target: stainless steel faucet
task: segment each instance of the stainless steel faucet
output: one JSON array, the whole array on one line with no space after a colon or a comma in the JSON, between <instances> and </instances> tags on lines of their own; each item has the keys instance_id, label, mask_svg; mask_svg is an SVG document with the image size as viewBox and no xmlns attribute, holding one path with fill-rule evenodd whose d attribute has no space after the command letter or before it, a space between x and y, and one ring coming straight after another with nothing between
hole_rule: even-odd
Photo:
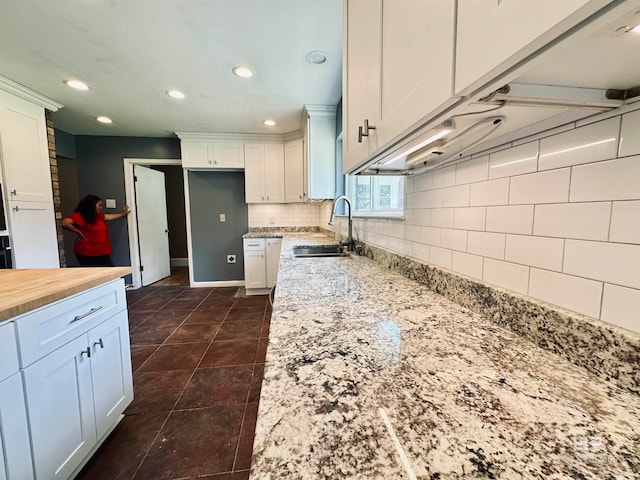
<instances>
[{"instance_id":1,"label":"stainless steel faucet","mask_svg":"<svg viewBox=\"0 0 640 480\"><path fill-rule=\"evenodd\" d=\"M330 219L328 223L329 225L333 226L335 218L336 210L337 205L340 200L344 200L347 205L348 209L348 239L346 245L349 251L353 251L355 246L353 239L352 232L353 219L352 214L351 203L346 195L342 195L337 197L334 201L333 207Z\"/></svg>"}]
</instances>

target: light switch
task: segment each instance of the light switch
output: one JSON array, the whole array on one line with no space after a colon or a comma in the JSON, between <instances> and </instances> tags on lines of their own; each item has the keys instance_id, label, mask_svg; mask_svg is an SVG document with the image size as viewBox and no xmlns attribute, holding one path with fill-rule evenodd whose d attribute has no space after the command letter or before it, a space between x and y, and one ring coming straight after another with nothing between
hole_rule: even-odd
<instances>
[{"instance_id":1,"label":"light switch","mask_svg":"<svg viewBox=\"0 0 640 480\"><path fill-rule=\"evenodd\" d=\"M220 222L226 222L226 215L223 213L222 212L219 216Z\"/></svg>"},{"instance_id":2,"label":"light switch","mask_svg":"<svg viewBox=\"0 0 640 480\"><path fill-rule=\"evenodd\" d=\"M114 199L106 199L106 208L111 209L116 208L116 200Z\"/></svg>"}]
</instances>

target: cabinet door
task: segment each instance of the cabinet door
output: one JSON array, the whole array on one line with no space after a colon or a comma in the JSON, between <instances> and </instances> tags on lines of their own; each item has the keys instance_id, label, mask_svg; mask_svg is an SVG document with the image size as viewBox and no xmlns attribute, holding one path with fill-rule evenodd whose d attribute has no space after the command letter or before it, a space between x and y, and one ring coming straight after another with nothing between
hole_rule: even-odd
<instances>
[{"instance_id":1,"label":"cabinet door","mask_svg":"<svg viewBox=\"0 0 640 480\"><path fill-rule=\"evenodd\" d=\"M241 142L213 142L213 166L216 168L244 168L244 144Z\"/></svg>"},{"instance_id":2,"label":"cabinet door","mask_svg":"<svg viewBox=\"0 0 640 480\"><path fill-rule=\"evenodd\" d=\"M322 109L313 113L310 109L306 127L306 160L304 167L308 170L305 176L308 189L308 199L333 199L335 195L336 165L335 157L336 139L335 109Z\"/></svg>"},{"instance_id":3,"label":"cabinet door","mask_svg":"<svg viewBox=\"0 0 640 480\"><path fill-rule=\"evenodd\" d=\"M263 203L265 200L265 195L263 191L263 175L264 153L264 145L258 144L248 144L245 145L245 199L246 203Z\"/></svg>"},{"instance_id":4,"label":"cabinet door","mask_svg":"<svg viewBox=\"0 0 640 480\"><path fill-rule=\"evenodd\" d=\"M20 202L13 202L8 203L9 217L9 223L12 245L14 268L59 268L59 263L57 237L55 222L55 216L52 203Z\"/></svg>"},{"instance_id":5,"label":"cabinet door","mask_svg":"<svg viewBox=\"0 0 640 480\"><path fill-rule=\"evenodd\" d=\"M266 288L266 275L265 252L264 250L253 250L249 251L245 250L244 255L245 281L245 289L256 288Z\"/></svg>"},{"instance_id":6,"label":"cabinet door","mask_svg":"<svg viewBox=\"0 0 640 480\"><path fill-rule=\"evenodd\" d=\"M282 239L277 238L267 239L267 262L266 269L267 267L266 276L267 274L266 282L268 289L276 285L279 266L280 255L281 251Z\"/></svg>"},{"instance_id":7,"label":"cabinet door","mask_svg":"<svg viewBox=\"0 0 640 480\"><path fill-rule=\"evenodd\" d=\"M465 94L493 78L500 72L504 71L576 24L597 9L611 2L610 0L458 0L455 81L455 94Z\"/></svg>"},{"instance_id":8,"label":"cabinet door","mask_svg":"<svg viewBox=\"0 0 640 480\"><path fill-rule=\"evenodd\" d=\"M27 480L34 478L29 440L29 436L21 375L17 373L0 383L0 479Z\"/></svg>"},{"instance_id":9,"label":"cabinet door","mask_svg":"<svg viewBox=\"0 0 640 480\"><path fill-rule=\"evenodd\" d=\"M303 147L303 143L302 139L298 139L285 144L284 159L285 189L285 199L286 203L290 203L303 202L305 198L303 160L304 162Z\"/></svg>"},{"instance_id":10,"label":"cabinet door","mask_svg":"<svg viewBox=\"0 0 640 480\"><path fill-rule=\"evenodd\" d=\"M422 119L456 102L453 96L453 75L455 28L455 3L450 0L382 0L381 30L379 116L376 126L377 148L383 147Z\"/></svg>"},{"instance_id":11,"label":"cabinet door","mask_svg":"<svg viewBox=\"0 0 640 480\"><path fill-rule=\"evenodd\" d=\"M88 338L86 334L68 343L24 370L24 378L36 478L49 479L67 479L92 449L97 441L93 400L90 358L87 353L88 347Z\"/></svg>"},{"instance_id":12,"label":"cabinet door","mask_svg":"<svg viewBox=\"0 0 640 480\"><path fill-rule=\"evenodd\" d=\"M43 108L34 105L5 93L0 92L0 106L1 156L4 170L5 182L5 191L9 201L23 201L52 203L52 192L46 126Z\"/></svg>"},{"instance_id":13,"label":"cabinet door","mask_svg":"<svg viewBox=\"0 0 640 480\"><path fill-rule=\"evenodd\" d=\"M382 0L347 0L344 4L344 21L345 27L344 38L343 75L343 169L345 173L359 164L371 153L377 149L377 130L369 130L369 137L364 137L362 142L358 142L358 127L363 125L365 118L374 127L379 120L377 104L380 94L380 31Z\"/></svg>"},{"instance_id":14,"label":"cabinet door","mask_svg":"<svg viewBox=\"0 0 640 480\"><path fill-rule=\"evenodd\" d=\"M212 168L213 164L213 155L211 142L203 142L181 141L182 166L185 168Z\"/></svg>"},{"instance_id":15,"label":"cabinet door","mask_svg":"<svg viewBox=\"0 0 640 480\"><path fill-rule=\"evenodd\" d=\"M284 148L282 144L266 144L264 147L264 173L263 177L265 197L265 201L269 203L284 203L285 199L284 180Z\"/></svg>"},{"instance_id":16,"label":"cabinet door","mask_svg":"<svg viewBox=\"0 0 640 480\"><path fill-rule=\"evenodd\" d=\"M94 328L89 333L89 344L92 353L91 360L91 368L95 417L97 436L98 440L117 422L118 418L133 399L133 389L127 314L125 310Z\"/></svg>"}]
</instances>

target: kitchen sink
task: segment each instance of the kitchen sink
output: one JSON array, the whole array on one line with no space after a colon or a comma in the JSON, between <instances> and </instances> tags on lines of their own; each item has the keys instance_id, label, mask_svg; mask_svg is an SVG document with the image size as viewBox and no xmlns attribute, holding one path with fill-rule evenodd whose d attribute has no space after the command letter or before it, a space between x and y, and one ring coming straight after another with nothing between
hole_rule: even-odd
<instances>
[{"instance_id":1,"label":"kitchen sink","mask_svg":"<svg viewBox=\"0 0 640 480\"><path fill-rule=\"evenodd\" d=\"M349 255L343 252L342 246L335 244L337 245L298 245L293 247L293 251L294 257L324 257L347 256Z\"/></svg>"}]
</instances>

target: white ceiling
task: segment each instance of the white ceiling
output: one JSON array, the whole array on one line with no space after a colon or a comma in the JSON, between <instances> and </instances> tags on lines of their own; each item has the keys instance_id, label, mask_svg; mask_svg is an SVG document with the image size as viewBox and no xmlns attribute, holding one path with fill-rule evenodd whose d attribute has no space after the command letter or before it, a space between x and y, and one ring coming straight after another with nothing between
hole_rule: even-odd
<instances>
[{"instance_id":1,"label":"white ceiling","mask_svg":"<svg viewBox=\"0 0 640 480\"><path fill-rule=\"evenodd\" d=\"M55 127L79 135L174 136L174 132L287 133L299 130L303 104L336 105L341 97L342 51L342 0L2 0L0 15L0 74L64 105L54 116ZM314 49L325 52L328 60L320 66L305 63L305 55ZM234 65L248 65L256 72L252 79L241 79L230 73ZM90 91L82 92L70 89L62 81L73 78L89 84ZM187 93L187 99L177 101L164 94L171 87ZM95 122L98 114L113 118L113 124L105 125ZM275 119L277 126L268 128L261 123L267 118Z\"/></svg>"}]
</instances>

